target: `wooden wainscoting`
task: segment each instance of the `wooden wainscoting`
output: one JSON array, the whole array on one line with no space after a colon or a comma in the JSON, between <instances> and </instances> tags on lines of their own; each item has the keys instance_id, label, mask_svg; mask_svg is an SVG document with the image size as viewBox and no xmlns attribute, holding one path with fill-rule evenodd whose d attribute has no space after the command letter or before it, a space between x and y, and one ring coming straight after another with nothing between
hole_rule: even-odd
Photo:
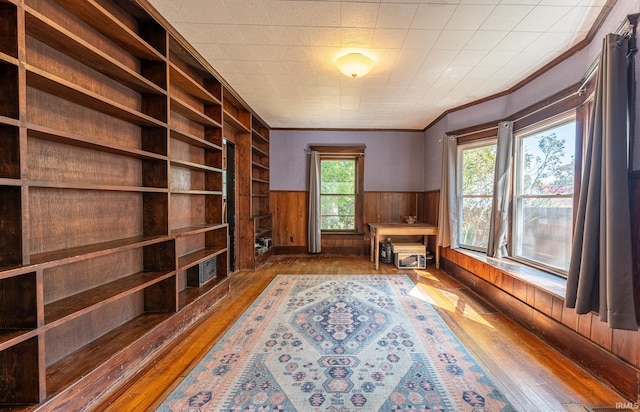
<instances>
[{"instance_id":1,"label":"wooden wainscoting","mask_svg":"<svg viewBox=\"0 0 640 412\"><path fill-rule=\"evenodd\" d=\"M631 399L638 399L640 384L640 332L634 331L612 330L593 313L578 316L574 309L564 307L564 298L548 292L532 283L528 283L513 275L471 256L445 247L441 253L441 260L444 270L531 331L548 342L566 356L578 363Z\"/></svg>"},{"instance_id":2,"label":"wooden wainscoting","mask_svg":"<svg viewBox=\"0 0 640 412\"><path fill-rule=\"evenodd\" d=\"M368 222L401 222L406 215L416 215L421 222L435 223L437 219L438 192L405 192L367 191L364 196L364 222L363 233L351 235L331 235L323 236L322 243L323 252L345 254L367 254L369 250L369 235ZM270 191L270 205L273 218L273 243L278 253L306 253L307 247L308 191Z\"/></svg>"}]
</instances>

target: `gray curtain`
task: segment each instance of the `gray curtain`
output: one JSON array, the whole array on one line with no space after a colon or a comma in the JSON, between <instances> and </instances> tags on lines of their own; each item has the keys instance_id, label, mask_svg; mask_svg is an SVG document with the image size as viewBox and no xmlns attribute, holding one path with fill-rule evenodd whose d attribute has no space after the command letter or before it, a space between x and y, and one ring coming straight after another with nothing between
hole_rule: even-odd
<instances>
[{"instance_id":1,"label":"gray curtain","mask_svg":"<svg viewBox=\"0 0 640 412\"><path fill-rule=\"evenodd\" d=\"M319 152L315 151L311 151L309 159L309 202L308 225L308 251L311 253L321 253L321 220L320 197L321 188L320 187L321 182L320 157Z\"/></svg>"},{"instance_id":2,"label":"gray curtain","mask_svg":"<svg viewBox=\"0 0 640 412\"><path fill-rule=\"evenodd\" d=\"M441 178L441 185L439 203L437 246L456 248L458 247L458 203L456 187L457 142L455 137L447 137L443 139L442 171Z\"/></svg>"},{"instance_id":3,"label":"gray curtain","mask_svg":"<svg viewBox=\"0 0 640 412\"><path fill-rule=\"evenodd\" d=\"M491 257L500 258L508 256L507 245L507 232L509 213L511 174L513 133L513 122L500 122L498 129L496 159L494 178L492 212L490 222L487 255Z\"/></svg>"},{"instance_id":4,"label":"gray curtain","mask_svg":"<svg viewBox=\"0 0 640 412\"><path fill-rule=\"evenodd\" d=\"M594 311L613 329L637 330L633 290L633 275L627 164L628 132L628 104L629 94L627 64L628 39L610 33L605 39L599 65L594 104L591 116L584 171L576 218L576 223L567 285L566 306L576 309L578 315Z\"/></svg>"}]
</instances>

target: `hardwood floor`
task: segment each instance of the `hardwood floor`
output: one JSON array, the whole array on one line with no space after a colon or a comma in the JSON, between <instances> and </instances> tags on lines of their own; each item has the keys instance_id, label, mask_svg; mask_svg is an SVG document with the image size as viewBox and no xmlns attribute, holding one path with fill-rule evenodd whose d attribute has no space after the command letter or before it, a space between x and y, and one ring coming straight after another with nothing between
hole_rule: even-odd
<instances>
[{"instance_id":1,"label":"hardwood floor","mask_svg":"<svg viewBox=\"0 0 640 412\"><path fill-rule=\"evenodd\" d=\"M589 411L594 407L615 408L617 402L627 402L624 398L563 356L475 295L468 289L445 273L430 266L427 270L398 270L393 265L381 264L379 273L407 273L416 287L437 310L444 320L514 405L521 411ZM272 256L260 270L233 274L231 280L231 293L217 304L208 316L200 322L182 339L171 347L151 365L138 373L134 380L91 409L103 411L145 411L155 409L240 316L277 274L308 274L315 273L338 274L374 273L374 266L366 257L324 256Z\"/></svg>"}]
</instances>

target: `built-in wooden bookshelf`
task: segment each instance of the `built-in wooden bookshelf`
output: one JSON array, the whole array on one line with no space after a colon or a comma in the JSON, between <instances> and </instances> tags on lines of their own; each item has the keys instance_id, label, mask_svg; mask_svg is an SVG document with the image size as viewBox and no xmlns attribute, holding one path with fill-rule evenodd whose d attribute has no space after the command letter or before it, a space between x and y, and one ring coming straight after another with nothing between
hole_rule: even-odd
<instances>
[{"instance_id":1,"label":"built-in wooden bookshelf","mask_svg":"<svg viewBox=\"0 0 640 412\"><path fill-rule=\"evenodd\" d=\"M228 228L223 217L222 180L222 151L223 121L251 131L251 113L240 105L225 105L222 83L193 51L154 18L152 12L134 0L0 0L0 292L0 400L0 406L21 405L79 409L126 379L228 292ZM198 276L198 271L207 269L207 276Z\"/></svg>"},{"instance_id":2,"label":"built-in wooden bookshelf","mask_svg":"<svg viewBox=\"0 0 640 412\"><path fill-rule=\"evenodd\" d=\"M263 121L246 109L240 101L231 93L225 90L223 99L225 136L232 136L237 149L237 190L238 236L239 250L238 257L240 269L250 270L260 266L273 252L270 241L268 247L262 246L265 237L271 239L272 233L272 221L269 210L269 129Z\"/></svg>"},{"instance_id":3,"label":"built-in wooden bookshelf","mask_svg":"<svg viewBox=\"0 0 640 412\"><path fill-rule=\"evenodd\" d=\"M264 123L259 120L255 115L252 119L251 146L251 215L253 222L253 229L254 243L261 246L256 248L255 253L256 266L262 263L272 252L272 218L270 213L269 200L270 181L269 166L269 130Z\"/></svg>"}]
</instances>

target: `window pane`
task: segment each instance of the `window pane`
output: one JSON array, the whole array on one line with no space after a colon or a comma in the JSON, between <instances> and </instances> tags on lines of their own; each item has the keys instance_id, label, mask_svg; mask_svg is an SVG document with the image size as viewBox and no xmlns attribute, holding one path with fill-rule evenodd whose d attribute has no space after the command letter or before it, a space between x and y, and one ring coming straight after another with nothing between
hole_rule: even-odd
<instances>
[{"instance_id":1,"label":"window pane","mask_svg":"<svg viewBox=\"0 0 640 412\"><path fill-rule=\"evenodd\" d=\"M462 145L459 149L459 167L458 171L459 185L459 242L460 246L473 249L482 250L487 249L492 200L496 150L496 142L485 142L480 144Z\"/></svg>"},{"instance_id":2,"label":"window pane","mask_svg":"<svg viewBox=\"0 0 640 412\"><path fill-rule=\"evenodd\" d=\"M321 215L344 215L353 216L355 208L355 195L345 196L325 195L321 197Z\"/></svg>"},{"instance_id":3,"label":"window pane","mask_svg":"<svg viewBox=\"0 0 640 412\"><path fill-rule=\"evenodd\" d=\"M494 169L495 165L496 145L492 144L487 146L465 149L462 154L462 196L477 195L491 196L493 192Z\"/></svg>"},{"instance_id":4,"label":"window pane","mask_svg":"<svg viewBox=\"0 0 640 412\"><path fill-rule=\"evenodd\" d=\"M516 254L524 258L531 260L566 271L568 270L570 257L572 236L572 220L573 212L572 208L573 202L572 198L524 198L519 201L518 207L521 217L517 231L518 235L516 242Z\"/></svg>"},{"instance_id":5,"label":"window pane","mask_svg":"<svg viewBox=\"0 0 640 412\"><path fill-rule=\"evenodd\" d=\"M520 178L520 193L527 195L554 194L572 194L574 185L575 122L572 121L523 138L521 142L522 148L522 174Z\"/></svg>"},{"instance_id":6,"label":"window pane","mask_svg":"<svg viewBox=\"0 0 640 412\"><path fill-rule=\"evenodd\" d=\"M356 176L356 161L353 159L343 159L339 160L321 160L321 230L355 230Z\"/></svg>"},{"instance_id":7,"label":"window pane","mask_svg":"<svg viewBox=\"0 0 640 412\"><path fill-rule=\"evenodd\" d=\"M355 228L354 217L352 216L322 216L321 223L321 230L352 230Z\"/></svg>"},{"instance_id":8,"label":"window pane","mask_svg":"<svg viewBox=\"0 0 640 412\"><path fill-rule=\"evenodd\" d=\"M463 198L460 205L462 215L460 243L463 245L486 249L488 244L490 215L491 213L492 199L489 197L484 197L480 198Z\"/></svg>"},{"instance_id":9,"label":"window pane","mask_svg":"<svg viewBox=\"0 0 640 412\"><path fill-rule=\"evenodd\" d=\"M324 182L324 180L321 184L321 194L351 194L355 193L355 182Z\"/></svg>"},{"instance_id":10,"label":"window pane","mask_svg":"<svg viewBox=\"0 0 640 412\"><path fill-rule=\"evenodd\" d=\"M342 194L355 192L355 160L322 160L321 165L321 194L329 194L338 193Z\"/></svg>"}]
</instances>

